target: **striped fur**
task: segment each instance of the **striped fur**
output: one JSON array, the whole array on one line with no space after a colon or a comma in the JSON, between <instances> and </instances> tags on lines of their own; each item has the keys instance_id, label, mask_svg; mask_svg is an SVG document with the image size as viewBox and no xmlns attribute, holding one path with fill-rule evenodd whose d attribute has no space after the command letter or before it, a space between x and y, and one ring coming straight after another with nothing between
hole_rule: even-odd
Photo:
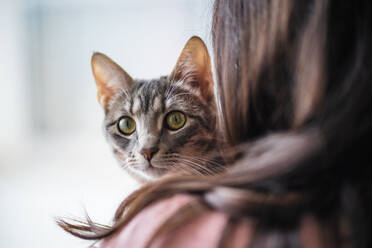
<instances>
[{"instance_id":1,"label":"striped fur","mask_svg":"<svg viewBox=\"0 0 372 248\"><path fill-rule=\"evenodd\" d=\"M98 90L98 94L100 102L105 111L104 129L105 135L114 152L115 156L123 168L140 181L146 181L158 178L171 172L176 173L206 175L223 171L222 161L217 153L218 136L216 132L216 106L214 96L209 54L203 42L197 37L192 37L187 43L181 54L173 71L170 75L151 80L134 80L119 66L105 55L96 52L92 58L92 66ZM166 115L172 111L181 111L186 117L186 124L178 130L174 131L167 129L164 124ZM132 118L136 123L136 129L131 135L124 135L118 129L118 121L125 116ZM158 150L150 159L144 155L142 151L151 147Z\"/></svg>"},{"instance_id":2,"label":"striped fur","mask_svg":"<svg viewBox=\"0 0 372 248\"><path fill-rule=\"evenodd\" d=\"M194 90L183 86L182 82L173 82L166 76L159 79L151 80L134 80L131 88L119 92L112 98L105 117L104 126L105 134L109 143L112 147L115 155L121 166L137 178L141 180L150 180L166 174L171 171L192 174L210 174L221 170L221 162L207 155L216 149L216 109L214 98L204 99ZM184 127L176 131L167 130L164 126L164 119L167 113L175 110L183 112L186 116L186 123ZM136 131L127 137L118 131L117 122L123 116L128 116L136 120ZM151 146L156 146L160 149L151 160L151 163L140 154L141 148Z\"/></svg>"}]
</instances>

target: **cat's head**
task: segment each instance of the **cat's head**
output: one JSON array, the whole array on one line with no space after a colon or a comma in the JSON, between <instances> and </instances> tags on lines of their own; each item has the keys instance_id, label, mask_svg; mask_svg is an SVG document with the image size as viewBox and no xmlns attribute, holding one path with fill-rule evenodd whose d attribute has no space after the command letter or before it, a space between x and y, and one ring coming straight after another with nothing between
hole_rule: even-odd
<instances>
[{"instance_id":1,"label":"cat's head","mask_svg":"<svg viewBox=\"0 0 372 248\"><path fill-rule=\"evenodd\" d=\"M173 171L190 174L209 174L219 169L217 164L205 155L216 147L216 110L213 87L210 59L207 49L202 40L197 37L192 37L185 46L171 75L151 80L134 80L118 65L105 55L100 53L95 53L92 58L92 68L98 90L98 100L105 112L104 129L108 141L111 146L116 157L121 165L136 178L142 180L152 180Z\"/></svg>"}]
</instances>

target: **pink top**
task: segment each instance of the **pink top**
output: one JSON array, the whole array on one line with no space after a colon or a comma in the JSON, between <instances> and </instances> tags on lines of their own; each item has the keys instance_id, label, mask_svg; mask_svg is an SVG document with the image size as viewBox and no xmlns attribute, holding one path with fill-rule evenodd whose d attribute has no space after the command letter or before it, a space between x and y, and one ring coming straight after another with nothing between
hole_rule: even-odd
<instances>
[{"instance_id":1,"label":"pink top","mask_svg":"<svg viewBox=\"0 0 372 248\"><path fill-rule=\"evenodd\" d=\"M164 223L167 219L180 208L194 199L192 196L184 195L177 195L155 203L146 208L140 213L124 228L116 234L104 240L101 244L100 248L120 248L125 247L142 248L152 236L160 225ZM176 248L196 248L200 247L205 248L216 248L227 220L227 216L221 212L215 211L209 211L187 223L182 227L169 234L163 235L155 240L149 247L154 248L169 247ZM305 216L300 225L299 234L300 242L303 248L326 248L323 241L325 240L324 231L317 221L313 217ZM243 248L251 241L254 230L254 224L252 220L246 219L235 228L228 240L229 247L234 248ZM275 247L275 241L271 240L270 244L269 247ZM351 247L345 243L341 248L346 248Z\"/></svg>"},{"instance_id":2,"label":"pink top","mask_svg":"<svg viewBox=\"0 0 372 248\"><path fill-rule=\"evenodd\" d=\"M139 214L124 228L119 232L111 237L103 241L100 247L105 248L133 247L140 248L145 246L147 242L152 236L160 225L165 221L181 207L193 200L193 197L186 195L178 195L168 199L160 201L145 209ZM216 248L227 219L226 215L222 213L214 211L209 211L189 222L184 226L176 230L169 235L164 235L153 242L150 247L155 248L165 247L184 248L195 247L212 248ZM252 230L248 221L238 229L233 236L245 236L245 238L233 238L235 241L232 247L237 248L244 247Z\"/></svg>"}]
</instances>

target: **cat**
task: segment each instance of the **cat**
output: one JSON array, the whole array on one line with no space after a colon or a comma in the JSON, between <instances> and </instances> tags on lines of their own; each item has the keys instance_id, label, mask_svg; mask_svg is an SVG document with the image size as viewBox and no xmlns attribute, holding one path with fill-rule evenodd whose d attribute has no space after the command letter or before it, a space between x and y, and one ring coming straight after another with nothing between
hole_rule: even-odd
<instances>
[{"instance_id":1,"label":"cat","mask_svg":"<svg viewBox=\"0 0 372 248\"><path fill-rule=\"evenodd\" d=\"M197 36L190 38L183 49L171 74L156 79L146 80L133 79L117 64L104 54L98 52L93 54L91 63L93 73L98 91L98 100L104 110L104 132L116 158L121 166L132 176L140 182L153 180L173 172L177 173L203 175L223 171L222 161L215 157L211 158L208 154L216 149L218 143L216 131L216 105L213 90L213 81L209 54L204 42Z\"/></svg>"}]
</instances>

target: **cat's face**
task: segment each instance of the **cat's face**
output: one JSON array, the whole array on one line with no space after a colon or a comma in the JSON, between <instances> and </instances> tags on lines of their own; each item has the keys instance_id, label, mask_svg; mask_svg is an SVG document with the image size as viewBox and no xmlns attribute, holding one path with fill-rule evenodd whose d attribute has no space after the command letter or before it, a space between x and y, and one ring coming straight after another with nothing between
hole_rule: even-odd
<instances>
[{"instance_id":1,"label":"cat's face","mask_svg":"<svg viewBox=\"0 0 372 248\"><path fill-rule=\"evenodd\" d=\"M214 148L215 120L215 108L213 101L208 102L181 85L177 86L177 82L171 83L166 76L158 80L144 81L134 81L133 86L125 92L120 93L114 98L105 118L105 131L107 139L113 148L115 156L128 171L145 179L153 179L172 171L194 173L199 173L201 161L196 158L203 158L203 154Z\"/></svg>"},{"instance_id":2,"label":"cat's face","mask_svg":"<svg viewBox=\"0 0 372 248\"><path fill-rule=\"evenodd\" d=\"M115 155L121 166L137 179L144 180L151 180L172 172L191 174L209 174L214 172L213 167L218 167L216 162L208 159L205 155L216 148L216 108L213 93L213 87L210 70L209 56L203 43L199 38L193 37L186 45L179 59L175 68L170 76L152 80L133 80L125 71L103 54L94 54L92 60L93 69L98 89L99 100L105 111L104 130L107 140L112 147Z\"/></svg>"}]
</instances>

